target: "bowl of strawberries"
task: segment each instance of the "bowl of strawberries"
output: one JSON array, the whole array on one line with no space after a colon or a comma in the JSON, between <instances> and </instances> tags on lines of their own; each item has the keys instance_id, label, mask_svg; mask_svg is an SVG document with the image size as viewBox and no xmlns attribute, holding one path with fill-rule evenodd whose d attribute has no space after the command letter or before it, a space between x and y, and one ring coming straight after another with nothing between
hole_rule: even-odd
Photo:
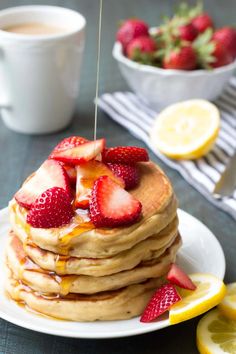
<instances>
[{"instance_id":1,"label":"bowl of strawberries","mask_svg":"<svg viewBox=\"0 0 236 354\"><path fill-rule=\"evenodd\" d=\"M236 66L236 29L229 26L216 29L213 20L209 14L205 12L199 4L192 8L186 4L182 4L171 18L166 18L164 22L158 27L149 28L148 24L142 20L134 18L124 21L116 33L116 41L113 48L113 56L117 61L121 72L131 89L146 101L155 109L159 109L176 102L194 98L213 100L219 96L230 78L233 74Z\"/></svg>"}]
</instances>

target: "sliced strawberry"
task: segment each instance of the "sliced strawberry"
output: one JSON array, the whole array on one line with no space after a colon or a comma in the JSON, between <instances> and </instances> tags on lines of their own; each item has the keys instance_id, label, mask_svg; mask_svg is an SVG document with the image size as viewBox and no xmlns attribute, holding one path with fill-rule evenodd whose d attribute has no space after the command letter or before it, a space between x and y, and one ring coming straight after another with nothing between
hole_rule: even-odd
<instances>
[{"instance_id":1,"label":"sliced strawberry","mask_svg":"<svg viewBox=\"0 0 236 354\"><path fill-rule=\"evenodd\" d=\"M85 143L75 147L69 148L65 150L59 150L54 152L49 156L55 160L61 161L67 164L75 165L86 162L95 158L99 154L103 151L105 144L105 139L102 139L98 140Z\"/></svg>"},{"instance_id":2,"label":"sliced strawberry","mask_svg":"<svg viewBox=\"0 0 236 354\"><path fill-rule=\"evenodd\" d=\"M33 203L35 202L36 198L46 190L52 187L60 187L64 189L70 196L71 193L70 188L70 184L68 176L65 170L62 165L58 162L53 160L46 160L30 179L27 180L20 189L14 196L17 202L22 206L26 208L30 208Z\"/></svg>"},{"instance_id":3,"label":"sliced strawberry","mask_svg":"<svg viewBox=\"0 0 236 354\"><path fill-rule=\"evenodd\" d=\"M89 200L91 196L91 191L94 183L99 177L104 176L108 176L115 182L123 188L125 187L123 179L118 177L103 163L98 161L93 160L76 166L77 177L76 188L76 192L75 207L85 209L89 207Z\"/></svg>"},{"instance_id":4,"label":"sliced strawberry","mask_svg":"<svg viewBox=\"0 0 236 354\"><path fill-rule=\"evenodd\" d=\"M117 146L119 147L115 147L109 148L104 150L102 156L104 162L118 163L129 164L127 165L132 165L138 162L144 161L144 162L149 160L149 158L147 150L143 148L132 146Z\"/></svg>"},{"instance_id":5,"label":"sliced strawberry","mask_svg":"<svg viewBox=\"0 0 236 354\"><path fill-rule=\"evenodd\" d=\"M50 228L59 227L68 224L71 220L74 214L73 209L71 203L70 197L66 191L62 188L57 187L53 187L48 189L39 196L35 201L27 215L27 223L36 228Z\"/></svg>"},{"instance_id":6,"label":"sliced strawberry","mask_svg":"<svg viewBox=\"0 0 236 354\"><path fill-rule=\"evenodd\" d=\"M63 164L63 166L68 175L71 184L74 185L76 184L76 168L74 166Z\"/></svg>"},{"instance_id":7,"label":"sliced strawberry","mask_svg":"<svg viewBox=\"0 0 236 354\"><path fill-rule=\"evenodd\" d=\"M90 216L92 221L96 227L114 227L127 225L135 223L139 218L141 213L142 207L141 203L130 194L113 181L107 176L102 176L95 181L92 191L91 195L90 204Z\"/></svg>"},{"instance_id":8,"label":"sliced strawberry","mask_svg":"<svg viewBox=\"0 0 236 354\"><path fill-rule=\"evenodd\" d=\"M169 273L168 271L167 279L173 284L185 289L191 290L195 290L196 288L196 286L184 271L179 267L175 264L172 264Z\"/></svg>"},{"instance_id":9,"label":"sliced strawberry","mask_svg":"<svg viewBox=\"0 0 236 354\"><path fill-rule=\"evenodd\" d=\"M172 305L181 300L181 298L175 288L172 284L165 284L159 288L154 294L145 309L140 319L141 322L150 322L154 320L160 316L162 314L168 310L169 310Z\"/></svg>"},{"instance_id":10,"label":"sliced strawberry","mask_svg":"<svg viewBox=\"0 0 236 354\"><path fill-rule=\"evenodd\" d=\"M49 157L49 158L53 158L52 157L56 152L65 150L67 149L76 147L80 145L88 142L88 140L82 137L78 136L72 136L67 138L66 138L61 141L53 150Z\"/></svg>"},{"instance_id":11,"label":"sliced strawberry","mask_svg":"<svg viewBox=\"0 0 236 354\"><path fill-rule=\"evenodd\" d=\"M125 189L129 190L137 186L140 178L138 170L136 166L127 165L123 164L111 163L109 163L107 164L114 174L119 177L123 179L125 184Z\"/></svg>"}]
</instances>

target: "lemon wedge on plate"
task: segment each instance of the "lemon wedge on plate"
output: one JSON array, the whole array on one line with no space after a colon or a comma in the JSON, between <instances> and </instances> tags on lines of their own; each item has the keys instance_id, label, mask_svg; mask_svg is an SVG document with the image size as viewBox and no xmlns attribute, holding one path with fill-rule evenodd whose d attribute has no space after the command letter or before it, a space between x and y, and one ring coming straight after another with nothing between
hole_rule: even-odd
<instances>
[{"instance_id":1,"label":"lemon wedge on plate","mask_svg":"<svg viewBox=\"0 0 236 354\"><path fill-rule=\"evenodd\" d=\"M236 354L236 321L228 319L222 315L218 309L214 309L205 315L199 322L197 328L197 345L198 349L201 354Z\"/></svg>"},{"instance_id":2,"label":"lemon wedge on plate","mask_svg":"<svg viewBox=\"0 0 236 354\"><path fill-rule=\"evenodd\" d=\"M186 320L190 319L199 315L209 310L220 303L224 297L226 293L226 287L223 282L223 281L212 275L203 273L196 273L189 276L193 282L197 286L196 290L192 291L178 288L178 291L182 299L182 300L172 306L169 312L169 320L171 324L176 324Z\"/></svg>"},{"instance_id":3,"label":"lemon wedge on plate","mask_svg":"<svg viewBox=\"0 0 236 354\"><path fill-rule=\"evenodd\" d=\"M213 104L208 101L200 99L194 99L174 104L166 108L157 116L150 136L153 147L169 157L177 159L196 159L206 154L212 147L218 135L220 124L220 114L218 108Z\"/></svg>"},{"instance_id":4,"label":"lemon wedge on plate","mask_svg":"<svg viewBox=\"0 0 236 354\"><path fill-rule=\"evenodd\" d=\"M231 319L236 320L236 283L232 283L227 285L227 291L226 295L220 304L219 307L220 312L227 317Z\"/></svg>"}]
</instances>

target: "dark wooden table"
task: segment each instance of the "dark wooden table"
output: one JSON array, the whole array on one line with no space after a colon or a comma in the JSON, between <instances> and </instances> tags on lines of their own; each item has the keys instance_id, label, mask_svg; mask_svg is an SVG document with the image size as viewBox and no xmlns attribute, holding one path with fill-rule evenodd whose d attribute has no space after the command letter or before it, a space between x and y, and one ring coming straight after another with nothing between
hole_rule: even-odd
<instances>
[{"instance_id":1,"label":"dark wooden table","mask_svg":"<svg viewBox=\"0 0 236 354\"><path fill-rule=\"evenodd\" d=\"M71 125L64 131L57 134L42 136L31 136L21 135L8 130L0 120L0 207L4 208L24 179L40 165L54 145L65 136L76 134L92 138L93 134L94 107L93 100L95 93L96 46L98 11L98 0L44 0L43 3L68 7L80 11L87 19L87 39L80 94L78 101L77 111ZM0 319L0 353L15 354L70 354L74 353L87 354L114 354L132 353L141 354L150 353L186 354L197 353L195 342L196 325L199 319L195 319L182 324L159 331L135 337L104 340L90 340L70 339L42 334L21 328ZM176 1L146 0L104 0L104 11L102 37L101 71L100 92L119 90L127 88L111 55L112 47L117 24L120 19L131 17L140 17L148 21L150 25L158 24L163 14L170 14ZM210 228L222 244L227 262L226 282L235 281L236 277L235 238L236 234L236 224L231 217L217 209L204 199L200 194L187 184L178 173L163 165L154 155L150 154L152 159L160 164L172 181L180 203L180 207L201 220ZM106 137L108 145L134 144L142 146L142 143L138 141L122 128L113 122L104 114L100 111L98 119L98 137ZM217 0L213 1L207 0L205 4L207 9L211 12L217 24L235 23L236 4L235 0ZM1 0L0 9L12 6L42 3L42 1L26 0Z\"/></svg>"}]
</instances>

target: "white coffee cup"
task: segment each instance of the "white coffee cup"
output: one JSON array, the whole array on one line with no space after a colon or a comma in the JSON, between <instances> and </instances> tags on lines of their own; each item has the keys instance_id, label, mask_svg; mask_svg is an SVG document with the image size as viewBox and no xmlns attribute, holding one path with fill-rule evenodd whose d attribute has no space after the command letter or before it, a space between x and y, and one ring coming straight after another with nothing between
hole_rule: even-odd
<instances>
[{"instance_id":1,"label":"white coffee cup","mask_svg":"<svg viewBox=\"0 0 236 354\"><path fill-rule=\"evenodd\" d=\"M21 133L36 134L50 133L60 130L69 124L73 114L78 96L81 62L84 49L84 39L86 20L82 15L74 11L60 7L48 6L21 6L0 11L0 101L1 115L6 125L11 129ZM37 35L21 34L4 31L5 28L14 25L33 22L46 24L66 29L60 33Z\"/></svg>"}]
</instances>

